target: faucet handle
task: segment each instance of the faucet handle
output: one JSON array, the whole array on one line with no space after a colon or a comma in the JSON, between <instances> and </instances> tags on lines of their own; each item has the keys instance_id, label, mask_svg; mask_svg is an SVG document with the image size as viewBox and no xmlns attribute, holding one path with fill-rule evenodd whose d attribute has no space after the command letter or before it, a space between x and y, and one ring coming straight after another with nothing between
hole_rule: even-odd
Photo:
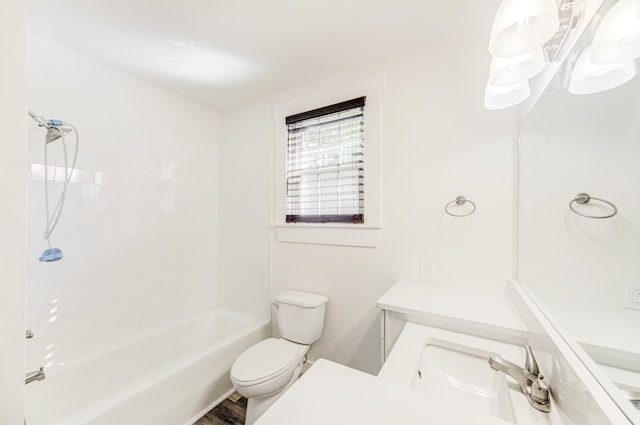
<instances>
[{"instance_id":1,"label":"faucet handle","mask_svg":"<svg viewBox=\"0 0 640 425\"><path fill-rule=\"evenodd\" d=\"M530 346L525 345L526 356L525 365L525 370L537 378L539 374L539 370L536 359Z\"/></svg>"},{"instance_id":2,"label":"faucet handle","mask_svg":"<svg viewBox=\"0 0 640 425\"><path fill-rule=\"evenodd\" d=\"M544 376L539 373L537 363L529 346L525 346L526 354L526 367L522 368L508 361L503 359L498 355L494 353L490 354L489 359L489 366L493 369L502 372L506 374L518 382L521 391L525 395L531 406L538 410L546 413L550 412L551 406L548 385L543 381Z\"/></svg>"}]
</instances>

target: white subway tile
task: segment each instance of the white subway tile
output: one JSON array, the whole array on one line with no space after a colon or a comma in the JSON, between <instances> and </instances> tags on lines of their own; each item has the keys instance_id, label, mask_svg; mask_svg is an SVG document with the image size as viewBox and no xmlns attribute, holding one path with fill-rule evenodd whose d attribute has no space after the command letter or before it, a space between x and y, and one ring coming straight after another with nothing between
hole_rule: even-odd
<instances>
[{"instance_id":1,"label":"white subway tile","mask_svg":"<svg viewBox=\"0 0 640 425\"><path fill-rule=\"evenodd\" d=\"M176 103L174 98L132 79L125 87L115 87L107 77L113 71L106 69L88 86L83 75L77 77L75 68L69 75L68 87L78 87L74 92L88 101L66 106L78 120L74 123L82 135L82 144L60 222L52 237L52 244L63 249L65 256L59 263L42 263L37 260L47 245L42 239L45 224L43 170L43 131L30 128L28 145L30 165L27 200L27 322L34 327L40 342L27 347L29 365L38 363L42 356L41 349L51 344L55 346L54 366L74 361L142 332L215 306L217 301L218 255L218 144L210 123L192 117L210 116L217 123L217 115L196 104ZM34 101L53 111L60 109L50 88L35 84L29 92ZM62 187L59 156L53 156L57 181L50 185L50 198L55 200ZM97 88L111 92L103 104L96 104L91 95ZM159 117L166 117L161 129L149 125ZM104 131L104 119L111 121L109 133ZM258 244L257 238L245 242Z\"/></svg>"}]
</instances>

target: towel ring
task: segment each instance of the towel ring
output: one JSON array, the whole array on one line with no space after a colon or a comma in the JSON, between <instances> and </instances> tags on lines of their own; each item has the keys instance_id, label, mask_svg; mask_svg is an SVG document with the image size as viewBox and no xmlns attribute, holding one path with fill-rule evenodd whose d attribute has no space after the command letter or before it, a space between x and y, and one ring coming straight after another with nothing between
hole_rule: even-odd
<instances>
[{"instance_id":1,"label":"towel ring","mask_svg":"<svg viewBox=\"0 0 640 425\"><path fill-rule=\"evenodd\" d=\"M588 218L599 219L603 219L610 218L616 215L618 211L616 206L612 203L606 200L600 198L592 197L585 193L578 193L574 198L569 204L571 211L580 216ZM605 204L611 208L612 212L606 215L594 216L581 213L575 209L576 204L583 205L588 204L592 200L598 201Z\"/></svg>"},{"instance_id":2,"label":"towel ring","mask_svg":"<svg viewBox=\"0 0 640 425\"><path fill-rule=\"evenodd\" d=\"M464 196L460 195L450 202L445 206L445 212L449 215L455 217L465 217L470 215L474 213L476 209L476 204L473 202L465 198ZM468 212L464 214L457 214L452 212L451 209L454 205L458 206L462 206L466 204L467 203L472 204L472 209Z\"/></svg>"}]
</instances>

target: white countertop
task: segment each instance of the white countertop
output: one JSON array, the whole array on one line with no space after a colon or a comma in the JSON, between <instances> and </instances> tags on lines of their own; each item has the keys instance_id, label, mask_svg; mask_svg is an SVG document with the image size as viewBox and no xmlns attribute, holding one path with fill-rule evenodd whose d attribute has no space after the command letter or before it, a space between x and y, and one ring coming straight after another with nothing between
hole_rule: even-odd
<instances>
[{"instance_id":1,"label":"white countertop","mask_svg":"<svg viewBox=\"0 0 640 425\"><path fill-rule=\"evenodd\" d=\"M578 342L602 347L606 347L623 352L640 355L640 337L638 339L640 323L640 312L628 309L608 309L588 306L554 303L546 303L552 314L557 317L561 326L565 327Z\"/></svg>"},{"instance_id":2,"label":"white countertop","mask_svg":"<svg viewBox=\"0 0 640 425\"><path fill-rule=\"evenodd\" d=\"M449 322L457 324L466 324L477 327L491 328L510 334L521 334L525 329L511 308L504 293L497 292L491 293L471 290L424 282L412 282L400 281L395 284L384 294L379 298L377 304L380 309L406 314L430 318L442 322Z\"/></svg>"},{"instance_id":3,"label":"white countertop","mask_svg":"<svg viewBox=\"0 0 640 425\"><path fill-rule=\"evenodd\" d=\"M427 425L513 425L508 422L489 416L480 416L465 412L460 406L449 405L440 400L431 400L426 394L401 386L392 384L376 377L320 358L254 425L376 425Z\"/></svg>"},{"instance_id":4,"label":"white countertop","mask_svg":"<svg viewBox=\"0 0 640 425\"><path fill-rule=\"evenodd\" d=\"M546 303L547 308L574 340L580 343L582 347L593 359L597 363L614 367L603 368L612 381L640 389L640 338L638 338L640 326L640 312L636 310L624 309L610 309L555 303Z\"/></svg>"}]
</instances>

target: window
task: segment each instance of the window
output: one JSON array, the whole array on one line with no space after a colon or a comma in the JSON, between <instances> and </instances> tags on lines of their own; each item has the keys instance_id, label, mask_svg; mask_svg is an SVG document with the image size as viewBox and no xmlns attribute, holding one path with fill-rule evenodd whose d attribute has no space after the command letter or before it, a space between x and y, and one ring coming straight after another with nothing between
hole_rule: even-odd
<instances>
[{"instance_id":1,"label":"window","mask_svg":"<svg viewBox=\"0 0 640 425\"><path fill-rule=\"evenodd\" d=\"M330 80L311 84L286 93L286 98L273 105L274 135L273 213L272 218L274 233L278 242L363 247L377 247L382 227L381 119L382 115L382 96L385 84L384 72L341 82ZM345 121L348 117L346 110L360 108L356 122L360 123L360 135L365 140L358 155L361 162L358 166L361 170L354 174L354 162L343 159L327 161L328 153L315 169L304 169L303 161L299 161L298 168L289 166L289 123L299 122L298 126L304 127L303 121L316 120L315 125L308 126L307 132L320 128L321 117L329 121L336 120L327 116L339 112L345 113ZM297 196L300 202L288 201L288 181L294 183L296 178L305 184L299 186L313 195L300 198L300 192L295 192L293 184L291 194ZM313 179L332 179L325 173L331 171L340 176L329 183L330 190ZM322 196L322 205L331 207L318 212L310 209L321 204L304 201L316 200ZM345 182L365 184L359 187L357 196L353 195L353 184L347 191ZM327 197L331 191L335 194L344 192L341 200L336 194L331 204ZM359 103L343 108L347 100L363 99ZM346 179L349 166L353 178ZM307 217L307 221L301 221L295 216ZM316 116L304 115L316 112ZM343 215L348 217L333 218Z\"/></svg>"},{"instance_id":2,"label":"window","mask_svg":"<svg viewBox=\"0 0 640 425\"><path fill-rule=\"evenodd\" d=\"M286 223L304 222L309 223L364 223L364 116L365 96L286 117L287 135L286 210Z\"/></svg>"}]
</instances>

